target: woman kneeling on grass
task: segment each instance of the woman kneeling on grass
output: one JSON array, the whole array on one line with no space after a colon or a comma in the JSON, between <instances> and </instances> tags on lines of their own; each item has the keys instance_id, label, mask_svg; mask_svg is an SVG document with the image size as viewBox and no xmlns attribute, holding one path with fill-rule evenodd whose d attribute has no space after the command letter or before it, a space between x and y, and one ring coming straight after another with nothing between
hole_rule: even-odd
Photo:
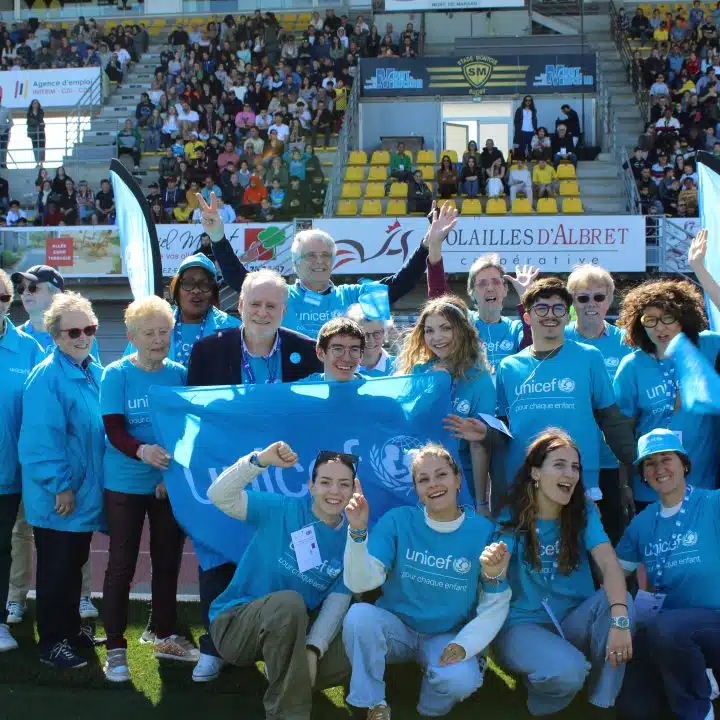
<instances>
[{"instance_id":1,"label":"woman kneeling on grass","mask_svg":"<svg viewBox=\"0 0 720 720\"><path fill-rule=\"evenodd\" d=\"M375 605L360 603L351 606L343 626L343 640L352 670L348 703L367 710L367 720L387 720L391 713L386 701L384 675L386 664L415 661L423 665L424 675L417 711L422 716L437 717L448 714L454 705L469 696L482 685L485 660L478 657L499 631L507 614L510 592L503 580L510 556L504 544L489 545L495 528L490 520L458 505L457 499L462 480L461 471L449 452L440 445L429 444L417 451L412 464L412 477L421 507L399 507L386 512L368 535L369 506L359 487L345 513L350 527L345 552L345 584L354 592L364 592L382 587L382 595Z\"/></svg>"},{"instance_id":2,"label":"woman kneeling on grass","mask_svg":"<svg viewBox=\"0 0 720 720\"><path fill-rule=\"evenodd\" d=\"M631 623L632 600L626 590L624 575L603 527L596 506L585 499L579 452L571 438L560 429L549 428L532 443L508 496L506 508L499 513L500 535L513 553L508 572L508 581L513 595L506 624L493 645L500 664L523 677L528 689L528 709L532 715L546 715L558 712L568 706L590 675L589 702L600 708L612 707L622 684L626 664L632 657ZM596 562L604 589L595 591L589 556Z\"/></svg>"},{"instance_id":3,"label":"woman kneeling on grass","mask_svg":"<svg viewBox=\"0 0 720 720\"><path fill-rule=\"evenodd\" d=\"M224 661L239 666L252 666L260 656L264 661L269 685L263 698L267 718L310 719L312 690L336 686L349 674L349 666L339 637L335 637L350 603L350 591L343 585L342 562L346 534L343 513L353 494L356 457L324 450L317 455L309 484L310 497L294 498L270 492L247 491L245 487L270 466L283 469L294 467L298 460L296 453L285 443L277 441L261 452L247 455L222 473L208 490L208 498L225 513L249 524L255 532L238 565L230 585L212 604L210 610L210 632L216 648ZM316 616L308 633L308 612Z\"/></svg>"}]
</instances>

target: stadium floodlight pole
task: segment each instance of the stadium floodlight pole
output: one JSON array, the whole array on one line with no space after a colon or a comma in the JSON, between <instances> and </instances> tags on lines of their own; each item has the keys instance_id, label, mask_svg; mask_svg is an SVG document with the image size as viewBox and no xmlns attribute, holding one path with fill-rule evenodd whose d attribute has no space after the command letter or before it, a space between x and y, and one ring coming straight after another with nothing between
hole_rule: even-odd
<instances>
[{"instance_id":1,"label":"stadium floodlight pole","mask_svg":"<svg viewBox=\"0 0 720 720\"><path fill-rule=\"evenodd\" d=\"M110 178L114 192L116 211L116 222L120 239L122 262L135 300L152 295L163 297L164 293L162 262L156 227L151 215L149 204L139 184L122 162L115 158L110 163Z\"/></svg>"}]
</instances>

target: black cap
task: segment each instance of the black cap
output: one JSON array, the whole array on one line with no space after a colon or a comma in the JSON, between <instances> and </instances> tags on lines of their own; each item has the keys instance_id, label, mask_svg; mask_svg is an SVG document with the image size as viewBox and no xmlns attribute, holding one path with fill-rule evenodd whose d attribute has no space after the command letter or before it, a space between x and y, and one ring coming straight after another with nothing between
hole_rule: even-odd
<instances>
[{"instance_id":1,"label":"black cap","mask_svg":"<svg viewBox=\"0 0 720 720\"><path fill-rule=\"evenodd\" d=\"M26 272L16 272L12 274L11 279L13 283L17 285L23 279L36 283L48 282L62 291L64 291L64 280L61 274L55 269L46 265L38 265L30 267Z\"/></svg>"}]
</instances>

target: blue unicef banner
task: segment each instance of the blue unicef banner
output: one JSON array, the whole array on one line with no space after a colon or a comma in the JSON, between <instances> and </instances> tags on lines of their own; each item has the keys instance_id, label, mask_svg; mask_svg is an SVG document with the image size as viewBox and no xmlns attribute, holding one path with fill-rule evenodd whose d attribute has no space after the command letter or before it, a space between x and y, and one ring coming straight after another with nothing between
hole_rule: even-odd
<instances>
[{"instance_id":1,"label":"blue unicef banner","mask_svg":"<svg viewBox=\"0 0 720 720\"><path fill-rule=\"evenodd\" d=\"M697 167L699 183L699 193L700 227L708 230L707 245L707 251L705 257L705 264L708 271L716 281L720 282L720 164L715 157L708 157L708 153L700 153ZM720 328L720 310L706 297L706 306L711 329L717 332Z\"/></svg>"},{"instance_id":2,"label":"blue unicef banner","mask_svg":"<svg viewBox=\"0 0 720 720\"><path fill-rule=\"evenodd\" d=\"M594 92L596 85L596 59L594 51L586 54L528 55L473 55L461 57L425 57L413 59L397 58L362 58L360 65L362 96L367 97L416 96L478 96L491 95L573 93Z\"/></svg>"},{"instance_id":3,"label":"blue unicef banner","mask_svg":"<svg viewBox=\"0 0 720 720\"><path fill-rule=\"evenodd\" d=\"M370 503L373 521L391 507L417 502L409 469L413 451L428 441L441 442L456 455L457 444L442 427L442 420L450 411L451 380L449 374L440 372L423 375L383 378L346 383L311 383L183 388L151 388L151 412L159 443L171 452L174 460L164 476L175 515L194 543L201 566L208 567L228 560L237 562L250 539L250 530L242 523L225 515L207 500L207 488L221 472L239 458L279 440L289 443L299 456L299 464L288 470L272 468L258 477L253 484L254 490L281 493L294 497L306 496L314 458L321 449L352 453L360 457L358 475ZM471 504L468 488L462 488L462 502Z\"/></svg>"},{"instance_id":4,"label":"blue unicef banner","mask_svg":"<svg viewBox=\"0 0 720 720\"><path fill-rule=\"evenodd\" d=\"M720 415L720 377L705 357L691 341L682 332L672 340L668 346L667 353L674 358L676 377L679 387L681 401L684 408L690 413ZM708 437L709 442L714 441Z\"/></svg>"}]
</instances>

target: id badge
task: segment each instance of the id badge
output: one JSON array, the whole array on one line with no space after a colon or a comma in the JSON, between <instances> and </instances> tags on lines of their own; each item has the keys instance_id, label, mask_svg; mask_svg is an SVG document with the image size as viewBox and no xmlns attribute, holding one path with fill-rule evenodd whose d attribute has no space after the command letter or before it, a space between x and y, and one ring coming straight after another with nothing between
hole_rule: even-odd
<instances>
[{"instance_id":1,"label":"id badge","mask_svg":"<svg viewBox=\"0 0 720 720\"><path fill-rule=\"evenodd\" d=\"M661 610L667 595L663 593L654 593L639 589L634 600L634 604L637 624L642 625L647 624L657 616Z\"/></svg>"},{"instance_id":2,"label":"id badge","mask_svg":"<svg viewBox=\"0 0 720 720\"><path fill-rule=\"evenodd\" d=\"M304 303L312 305L316 307L320 305L322 302L321 296L314 294L316 293L306 292L303 299Z\"/></svg>"},{"instance_id":3,"label":"id badge","mask_svg":"<svg viewBox=\"0 0 720 720\"><path fill-rule=\"evenodd\" d=\"M316 567L322 564L322 560L313 525L309 525L291 533L292 544L296 559L299 572L303 573Z\"/></svg>"}]
</instances>

